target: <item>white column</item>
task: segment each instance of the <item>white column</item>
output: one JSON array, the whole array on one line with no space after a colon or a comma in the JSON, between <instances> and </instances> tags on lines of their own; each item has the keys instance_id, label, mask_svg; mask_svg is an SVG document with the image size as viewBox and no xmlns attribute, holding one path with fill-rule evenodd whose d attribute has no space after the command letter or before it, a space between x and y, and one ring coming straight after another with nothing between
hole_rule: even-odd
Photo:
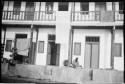
<instances>
[{"instance_id":1,"label":"white column","mask_svg":"<svg viewBox=\"0 0 125 84\"><path fill-rule=\"evenodd\" d=\"M112 11L112 2L106 2L106 10L108 11Z\"/></svg>"},{"instance_id":2,"label":"white column","mask_svg":"<svg viewBox=\"0 0 125 84\"><path fill-rule=\"evenodd\" d=\"M6 11L8 10L8 1L4 1L4 5L3 10Z\"/></svg>"},{"instance_id":3,"label":"white column","mask_svg":"<svg viewBox=\"0 0 125 84\"><path fill-rule=\"evenodd\" d=\"M38 20L39 12L40 2L35 2L36 6L35 4L35 15L34 16L35 20Z\"/></svg>"},{"instance_id":4,"label":"white column","mask_svg":"<svg viewBox=\"0 0 125 84\"><path fill-rule=\"evenodd\" d=\"M21 10L22 12L20 14L20 19L24 19L25 10L26 6L26 2L21 2Z\"/></svg>"},{"instance_id":5,"label":"white column","mask_svg":"<svg viewBox=\"0 0 125 84\"><path fill-rule=\"evenodd\" d=\"M57 12L58 10L58 2L54 2L54 5L53 10Z\"/></svg>"},{"instance_id":6,"label":"white column","mask_svg":"<svg viewBox=\"0 0 125 84\"><path fill-rule=\"evenodd\" d=\"M89 14L90 18L88 19L93 20L95 19L95 11L94 13L95 9L95 3L93 2L89 2L89 9L90 13Z\"/></svg>"},{"instance_id":7,"label":"white column","mask_svg":"<svg viewBox=\"0 0 125 84\"><path fill-rule=\"evenodd\" d=\"M46 2L41 2L41 11L42 11L44 12L40 12L40 19L44 20L46 18L45 15L45 8Z\"/></svg>"},{"instance_id":8,"label":"white column","mask_svg":"<svg viewBox=\"0 0 125 84\"><path fill-rule=\"evenodd\" d=\"M80 11L80 2L75 2L75 11Z\"/></svg>"}]
</instances>

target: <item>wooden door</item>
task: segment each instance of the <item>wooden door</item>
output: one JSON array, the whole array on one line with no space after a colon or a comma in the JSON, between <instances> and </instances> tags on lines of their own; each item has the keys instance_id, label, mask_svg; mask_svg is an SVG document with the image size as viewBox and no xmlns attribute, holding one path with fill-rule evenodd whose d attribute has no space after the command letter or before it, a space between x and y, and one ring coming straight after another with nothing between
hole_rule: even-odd
<instances>
[{"instance_id":1,"label":"wooden door","mask_svg":"<svg viewBox=\"0 0 125 84\"><path fill-rule=\"evenodd\" d=\"M88 44L88 42L85 46L85 54L84 63L85 67L84 65L85 68L90 68L90 65L91 61L90 63L91 55L91 51L92 53L91 48L91 44Z\"/></svg>"},{"instance_id":2,"label":"wooden door","mask_svg":"<svg viewBox=\"0 0 125 84\"><path fill-rule=\"evenodd\" d=\"M99 66L99 44L91 43L86 43L85 50L85 55L84 62L85 68L98 68Z\"/></svg>"},{"instance_id":3,"label":"wooden door","mask_svg":"<svg viewBox=\"0 0 125 84\"><path fill-rule=\"evenodd\" d=\"M56 65L59 66L60 53L60 44L56 44L57 49L56 54Z\"/></svg>"},{"instance_id":4,"label":"wooden door","mask_svg":"<svg viewBox=\"0 0 125 84\"><path fill-rule=\"evenodd\" d=\"M49 41L48 44L47 51L47 55L46 64L49 65L50 65L51 53L51 46Z\"/></svg>"},{"instance_id":5,"label":"wooden door","mask_svg":"<svg viewBox=\"0 0 125 84\"><path fill-rule=\"evenodd\" d=\"M91 63L91 68L98 68L99 66L99 45L97 44L92 44L91 48L92 46L92 51L91 54L92 52L91 56L92 54L91 58L92 56L91 60L92 58Z\"/></svg>"}]
</instances>

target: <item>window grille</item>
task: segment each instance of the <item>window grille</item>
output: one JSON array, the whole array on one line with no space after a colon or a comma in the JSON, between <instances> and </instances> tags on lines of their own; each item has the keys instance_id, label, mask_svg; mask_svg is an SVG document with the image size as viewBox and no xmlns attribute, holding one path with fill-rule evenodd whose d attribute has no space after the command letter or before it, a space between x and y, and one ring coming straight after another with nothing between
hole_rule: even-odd
<instances>
[{"instance_id":1,"label":"window grille","mask_svg":"<svg viewBox=\"0 0 125 84\"><path fill-rule=\"evenodd\" d=\"M68 2L59 2L59 8L58 6L59 10L60 11L68 11L68 6L69 6Z\"/></svg>"},{"instance_id":2,"label":"window grille","mask_svg":"<svg viewBox=\"0 0 125 84\"><path fill-rule=\"evenodd\" d=\"M86 42L99 42L99 37L91 37L87 36L86 38Z\"/></svg>"},{"instance_id":3,"label":"window grille","mask_svg":"<svg viewBox=\"0 0 125 84\"><path fill-rule=\"evenodd\" d=\"M46 9L45 9L47 14L52 14L53 12L53 2L46 2Z\"/></svg>"},{"instance_id":4,"label":"window grille","mask_svg":"<svg viewBox=\"0 0 125 84\"><path fill-rule=\"evenodd\" d=\"M14 4L14 9L13 7L14 15L19 15L20 14L21 2L17 1L15 1Z\"/></svg>"}]
</instances>

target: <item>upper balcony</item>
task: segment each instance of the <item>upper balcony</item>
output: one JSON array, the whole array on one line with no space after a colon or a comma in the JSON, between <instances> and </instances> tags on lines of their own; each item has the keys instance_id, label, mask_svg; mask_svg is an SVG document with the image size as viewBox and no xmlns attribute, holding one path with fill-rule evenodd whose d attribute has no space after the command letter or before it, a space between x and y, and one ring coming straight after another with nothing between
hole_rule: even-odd
<instances>
[{"instance_id":1,"label":"upper balcony","mask_svg":"<svg viewBox=\"0 0 125 84\"><path fill-rule=\"evenodd\" d=\"M8 24L35 24L42 25L40 24L44 25L44 23L47 25L51 24L50 25L54 24L55 26L56 22L56 12L54 11L49 12L43 11L37 11L33 12L29 11L31 12L25 11L3 11L2 20L3 23ZM117 23L123 25L124 16L123 11L102 11L104 12L96 11L72 11L71 14L71 23L75 23L75 25L79 24L86 25L96 24L96 23L100 25L100 24L105 25L106 23L106 26L108 22L108 24L112 23L115 24Z\"/></svg>"},{"instance_id":2,"label":"upper balcony","mask_svg":"<svg viewBox=\"0 0 125 84\"><path fill-rule=\"evenodd\" d=\"M2 17L3 23L8 23L8 21L11 25L11 23L15 24L13 23L18 24L41 24L41 22L44 23L49 24L50 23L51 25L51 22L55 22L56 20L56 12L54 11L49 12L41 11L37 11L33 12L29 11L3 11L3 13Z\"/></svg>"},{"instance_id":3,"label":"upper balcony","mask_svg":"<svg viewBox=\"0 0 125 84\"><path fill-rule=\"evenodd\" d=\"M81 23L82 25L95 24L96 26L96 23L100 25L101 24L105 25L106 24L108 23L110 26L110 23L115 24L120 24L118 23L123 24L124 17L123 10L119 10L121 11L73 11L71 14L71 19L72 23L79 24Z\"/></svg>"}]
</instances>

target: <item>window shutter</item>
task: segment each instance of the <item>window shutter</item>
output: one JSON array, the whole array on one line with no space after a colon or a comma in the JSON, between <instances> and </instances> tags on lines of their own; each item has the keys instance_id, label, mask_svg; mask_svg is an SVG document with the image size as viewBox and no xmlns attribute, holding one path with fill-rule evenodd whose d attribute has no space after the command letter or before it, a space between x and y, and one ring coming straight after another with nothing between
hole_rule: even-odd
<instances>
[{"instance_id":1,"label":"window shutter","mask_svg":"<svg viewBox=\"0 0 125 84\"><path fill-rule=\"evenodd\" d=\"M44 41L39 41L38 48L38 53L44 53Z\"/></svg>"},{"instance_id":2,"label":"window shutter","mask_svg":"<svg viewBox=\"0 0 125 84\"><path fill-rule=\"evenodd\" d=\"M120 43L114 43L113 46L113 51L112 52L113 56L120 57L121 55L122 48L122 44Z\"/></svg>"},{"instance_id":3,"label":"window shutter","mask_svg":"<svg viewBox=\"0 0 125 84\"><path fill-rule=\"evenodd\" d=\"M6 42L6 46L5 51L11 51L12 41L13 40L7 40Z\"/></svg>"},{"instance_id":4,"label":"window shutter","mask_svg":"<svg viewBox=\"0 0 125 84\"><path fill-rule=\"evenodd\" d=\"M74 55L81 55L81 43L74 43Z\"/></svg>"}]
</instances>

